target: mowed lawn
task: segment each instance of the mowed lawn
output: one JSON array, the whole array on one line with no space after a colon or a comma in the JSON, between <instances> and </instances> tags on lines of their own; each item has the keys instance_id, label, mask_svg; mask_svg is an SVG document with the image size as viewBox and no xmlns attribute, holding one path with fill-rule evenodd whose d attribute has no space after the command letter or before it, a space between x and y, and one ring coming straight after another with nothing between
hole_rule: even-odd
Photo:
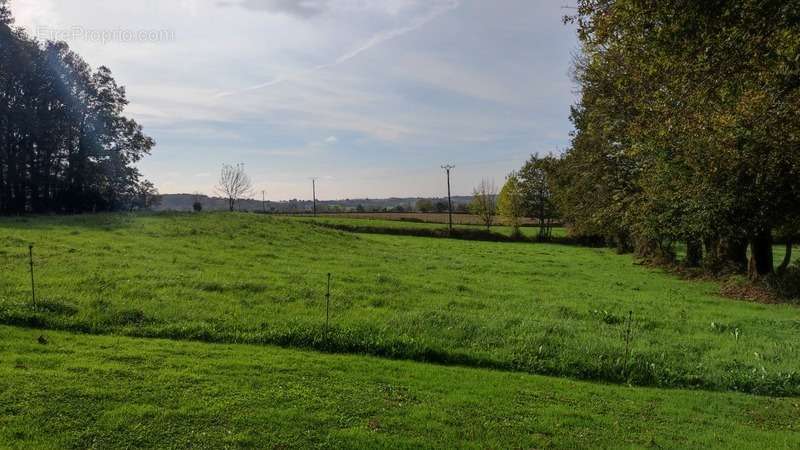
<instances>
[{"instance_id":1,"label":"mowed lawn","mask_svg":"<svg viewBox=\"0 0 800 450\"><path fill-rule=\"evenodd\" d=\"M36 328L229 343L259 343L508 370L644 386L687 387L721 391L738 391L777 396L800 395L800 310L796 306L755 304L722 298L716 283L680 280L671 275L636 265L631 257L617 255L610 250L527 243L499 243L411 237L351 234L289 219L246 214L163 214L0 219L0 323ZM35 242L38 308L30 307L27 243ZM329 331L325 331L325 280L327 272L334 274Z\"/></svg>"},{"instance_id":2,"label":"mowed lawn","mask_svg":"<svg viewBox=\"0 0 800 450\"><path fill-rule=\"evenodd\" d=\"M442 366L347 355L330 355L264 346L212 344L47 332L0 326L0 448L537 448L748 448L791 449L800 447L799 399L760 397L743 394L637 388L572 381L516 373Z\"/></svg>"}]
</instances>

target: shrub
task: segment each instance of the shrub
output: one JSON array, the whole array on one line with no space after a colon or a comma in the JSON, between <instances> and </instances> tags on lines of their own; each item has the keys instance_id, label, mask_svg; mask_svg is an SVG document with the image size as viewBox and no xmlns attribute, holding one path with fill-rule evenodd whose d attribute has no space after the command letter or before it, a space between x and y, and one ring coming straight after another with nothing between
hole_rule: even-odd
<instances>
[{"instance_id":1,"label":"shrub","mask_svg":"<svg viewBox=\"0 0 800 450\"><path fill-rule=\"evenodd\" d=\"M783 270L768 276L764 279L765 286L782 298L789 300L800 300L800 266L794 265Z\"/></svg>"}]
</instances>

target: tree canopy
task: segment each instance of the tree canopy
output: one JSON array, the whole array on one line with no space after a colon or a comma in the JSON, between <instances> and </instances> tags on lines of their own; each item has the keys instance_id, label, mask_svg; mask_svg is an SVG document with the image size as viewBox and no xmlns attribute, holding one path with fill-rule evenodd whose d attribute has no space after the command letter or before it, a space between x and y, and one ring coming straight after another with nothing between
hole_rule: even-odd
<instances>
[{"instance_id":1,"label":"tree canopy","mask_svg":"<svg viewBox=\"0 0 800 450\"><path fill-rule=\"evenodd\" d=\"M128 102L124 88L115 82L111 70L102 66L95 71L63 42L41 42L28 36L24 30L13 26L13 19L8 6L0 7L0 213L8 214L52 212L72 213L137 208L150 203L155 190L152 185L144 180L134 165L151 151L154 140L145 135L140 124L122 115Z\"/></svg>"},{"instance_id":2,"label":"tree canopy","mask_svg":"<svg viewBox=\"0 0 800 450\"><path fill-rule=\"evenodd\" d=\"M555 198L562 214L578 233L612 237L620 247L635 247L641 254L673 257L673 242L686 242L695 261L704 248L704 264L724 263L743 271L748 245L750 249L750 274L756 278L773 272L771 249L775 235L795 228L800 205L800 21L800 3L769 0L719 0L700 2L685 0L646 1L636 0L579 0L576 14L566 19L577 24L582 51L575 64L575 76L581 88L581 101L573 107L572 117L576 131L559 173Z\"/></svg>"}]
</instances>

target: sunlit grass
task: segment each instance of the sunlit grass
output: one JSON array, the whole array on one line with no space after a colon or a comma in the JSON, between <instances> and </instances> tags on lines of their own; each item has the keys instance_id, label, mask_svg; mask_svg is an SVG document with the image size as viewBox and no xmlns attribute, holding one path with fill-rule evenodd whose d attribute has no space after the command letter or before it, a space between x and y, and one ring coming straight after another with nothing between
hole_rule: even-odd
<instances>
[{"instance_id":1,"label":"sunlit grass","mask_svg":"<svg viewBox=\"0 0 800 450\"><path fill-rule=\"evenodd\" d=\"M520 374L384 360L369 357L329 355L259 346L223 345L114 337L100 337L0 327L0 446L14 448L562 448L799 448L798 399L765 398L735 393L711 393L604 385Z\"/></svg>"},{"instance_id":2,"label":"sunlit grass","mask_svg":"<svg viewBox=\"0 0 800 450\"><path fill-rule=\"evenodd\" d=\"M168 214L148 216L106 215L58 218L1 219L0 229L0 323L78 331L225 342L271 343L286 346L497 368L577 378L644 385L744 391L774 395L800 394L800 320L797 307L754 304L721 298L715 283L687 281L635 264L632 259L609 250L529 243L501 243L343 233L291 219L242 214ZM27 243L34 241L40 305L31 309L27 265ZM327 272L333 273L332 328L325 334L324 286ZM631 358L626 358L624 337L629 310L633 312Z\"/></svg>"}]
</instances>

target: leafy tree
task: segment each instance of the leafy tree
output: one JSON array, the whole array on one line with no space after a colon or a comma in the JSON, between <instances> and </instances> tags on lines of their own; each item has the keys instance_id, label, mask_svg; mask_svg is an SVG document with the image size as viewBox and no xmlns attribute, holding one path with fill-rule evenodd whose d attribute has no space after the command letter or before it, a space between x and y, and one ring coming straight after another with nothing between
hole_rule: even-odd
<instances>
[{"instance_id":1,"label":"leafy tree","mask_svg":"<svg viewBox=\"0 0 800 450\"><path fill-rule=\"evenodd\" d=\"M486 227L488 231L494 223L495 217L497 213L497 189L494 182L485 179L473 190L473 198L469 206L469 211L473 214L478 216Z\"/></svg>"},{"instance_id":2,"label":"leafy tree","mask_svg":"<svg viewBox=\"0 0 800 450\"><path fill-rule=\"evenodd\" d=\"M123 115L128 102L124 88L116 83L109 68L101 66L95 71L63 42L48 42L43 44L27 35L23 29L12 28L13 20L9 7L4 3L0 8L0 213L8 214L54 212L69 213L131 209L141 207L141 193L151 191L153 186L144 180L135 165L150 152L155 142L143 133L141 125Z\"/></svg>"},{"instance_id":3,"label":"leafy tree","mask_svg":"<svg viewBox=\"0 0 800 450\"><path fill-rule=\"evenodd\" d=\"M524 199L525 215L536 218L539 223L539 233L537 238L541 241L548 240L552 234L552 224L558 215L556 206L553 197L553 190L556 173L559 163L559 159L552 155L541 157L537 154L532 156L524 165L517 174L523 194Z\"/></svg>"},{"instance_id":4,"label":"leafy tree","mask_svg":"<svg viewBox=\"0 0 800 450\"><path fill-rule=\"evenodd\" d=\"M524 193L519 179L515 171L509 175L498 197L498 212L513 229L514 236L518 236L521 234L519 230L525 209L524 202Z\"/></svg>"},{"instance_id":5,"label":"leafy tree","mask_svg":"<svg viewBox=\"0 0 800 450\"><path fill-rule=\"evenodd\" d=\"M800 4L757 0L698 2L679 0L644 2L633 0L580 0L576 15L567 19L576 22L583 52L576 62L576 76L583 94L573 113L576 132L558 183L557 202L576 230L629 239L642 255L671 256L673 242L687 242L690 265L717 263L748 271L753 279L772 273L772 237L796 220L791 212L800 210L800 90L800 69L796 57L800 40ZM745 264L749 245L750 263Z\"/></svg>"}]
</instances>

